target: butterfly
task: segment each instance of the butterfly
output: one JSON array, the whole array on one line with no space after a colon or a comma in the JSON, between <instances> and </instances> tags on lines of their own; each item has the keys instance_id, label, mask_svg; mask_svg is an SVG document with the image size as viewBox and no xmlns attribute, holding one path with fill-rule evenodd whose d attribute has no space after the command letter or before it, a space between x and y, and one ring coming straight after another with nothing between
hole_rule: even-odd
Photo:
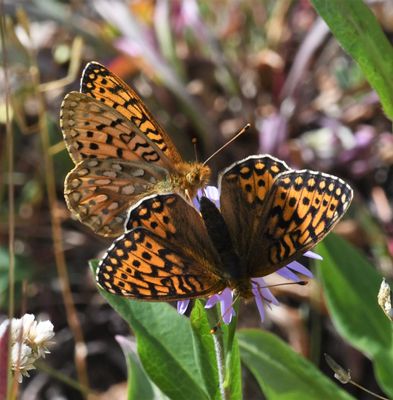
<instances>
[{"instance_id":1,"label":"butterfly","mask_svg":"<svg viewBox=\"0 0 393 400\"><path fill-rule=\"evenodd\" d=\"M177 192L193 198L198 189L206 186L210 176L210 168L202 163L190 163L184 161L169 137L153 117L139 96L119 78L98 62L89 62L82 73L80 92L72 92L66 95L61 106L60 123L67 149L76 166L66 177L64 194L68 208L80 221L88 226L95 232L104 236L118 236L124 232L124 224L129 207L145 196L154 193Z\"/></svg>"},{"instance_id":2,"label":"butterfly","mask_svg":"<svg viewBox=\"0 0 393 400\"><path fill-rule=\"evenodd\" d=\"M131 298L152 301L170 301L210 296L229 287L246 299L252 296L252 278L262 277L276 271L301 256L325 237L346 212L353 197L352 188L338 177L309 170L292 170L282 161L267 155L255 155L235 163L219 174L220 210L206 197L202 196L200 200L200 213L180 195L173 193L148 196L133 206L130 210L126 226L126 232L113 243L97 267L96 276L99 286L112 293Z\"/></svg>"}]
</instances>

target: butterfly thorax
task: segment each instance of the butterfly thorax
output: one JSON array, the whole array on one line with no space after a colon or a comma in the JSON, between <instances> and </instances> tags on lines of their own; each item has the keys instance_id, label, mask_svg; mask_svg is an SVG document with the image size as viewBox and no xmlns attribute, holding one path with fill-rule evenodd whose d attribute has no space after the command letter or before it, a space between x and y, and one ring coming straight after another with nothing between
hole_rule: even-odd
<instances>
[{"instance_id":1,"label":"butterfly thorax","mask_svg":"<svg viewBox=\"0 0 393 400\"><path fill-rule=\"evenodd\" d=\"M200 163L195 162L191 163L187 162L182 162L175 165L175 173L170 174L171 185L175 188L180 189L180 191L187 193L191 198L196 195L198 189L206 187L210 179L211 171L209 167Z\"/></svg>"},{"instance_id":2,"label":"butterfly thorax","mask_svg":"<svg viewBox=\"0 0 393 400\"><path fill-rule=\"evenodd\" d=\"M245 277L241 279L235 279L237 280L231 279L229 280L227 286L228 287L235 291L235 293L240 295L243 299L249 299L253 298L254 294L252 292L252 285L251 281L249 277Z\"/></svg>"}]
</instances>

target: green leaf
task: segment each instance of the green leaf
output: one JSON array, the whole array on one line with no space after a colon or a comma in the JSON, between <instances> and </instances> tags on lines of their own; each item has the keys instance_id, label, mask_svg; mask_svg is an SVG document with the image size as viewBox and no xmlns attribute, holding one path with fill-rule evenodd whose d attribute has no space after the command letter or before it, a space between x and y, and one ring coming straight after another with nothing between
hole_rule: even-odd
<instances>
[{"instance_id":1,"label":"green leaf","mask_svg":"<svg viewBox=\"0 0 393 400\"><path fill-rule=\"evenodd\" d=\"M393 383L392 379L393 361L393 347L390 347L390 349L386 349L382 351L375 355L374 360L374 368L377 379L379 383L384 390L387 395L391 398L393 398Z\"/></svg>"},{"instance_id":2,"label":"green leaf","mask_svg":"<svg viewBox=\"0 0 393 400\"><path fill-rule=\"evenodd\" d=\"M271 333L252 329L254 330L243 330L238 332L241 356L242 360L252 373L260 385L267 399L289 400L342 399L348 400L353 398L321 373L315 366L292 350L288 345Z\"/></svg>"},{"instance_id":3,"label":"green leaf","mask_svg":"<svg viewBox=\"0 0 393 400\"><path fill-rule=\"evenodd\" d=\"M370 356L377 354L382 350L389 349L392 344L391 324L377 303L377 296L382 279L380 275L354 247L336 235L331 234L317 247L316 252L324 258L320 270L321 278L329 310L331 311L333 321L340 334L348 340L357 348Z\"/></svg>"},{"instance_id":4,"label":"green leaf","mask_svg":"<svg viewBox=\"0 0 393 400\"><path fill-rule=\"evenodd\" d=\"M179 315L174 308L167 304L159 302L155 303L129 300L120 296L113 295L100 288L99 292L108 302L132 328L137 339L137 346L139 357L146 372L154 383L169 397L175 399L209 399L208 392L206 388L194 354L191 324L188 319ZM96 260L89 263L94 272L98 263Z\"/></svg>"},{"instance_id":5,"label":"green leaf","mask_svg":"<svg viewBox=\"0 0 393 400\"><path fill-rule=\"evenodd\" d=\"M122 336L116 336L117 341L121 347L125 356L127 365L127 373L128 391L127 400L137 400L139 399L154 400L154 391L152 382L149 379L140 363L138 358L132 347L131 338L127 338Z\"/></svg>"},{"instance_id":6,"label":"green leaf","mask_svg":"<svg viewBox=\"0 0 393 400\"><path fill-rule=\"evenodd\" d=\"M324 258L323 264L320 269L320 273L328 306L333 321L339 333L354 346L373 359L376 376L379 383L389 395L393 398L393 384L390 373L393 369L393 346L391 321L387 318L377 303L377 296L382 279L378 272L373 268L361 253L348 243L334 234L330 234L318 247L316 251Z\"/></svg>"},{"instance_id":7,"label":"green leaf","mask_svg":"<svg viewBox=\"0 0 393 400\"><path fill-rule=\"evenodd\" d=\"M393 120L393 52L392 47L384 34L371 10L366 6L362 0L312 0L313 5L319 14L326 22L340 44L359 65L371 86L375 89L379 96L384 109L389 118Z\"/></svg>"},{"instance_id":8,"label":"green leaf","mask_svg":"<svg viewBox=\"0 0 393 400\"><path fill-rule=\"evenodd\" d=\"M193 337L195 356L205 384L211 399L221 399L220 395L217 365L213 334L209 333L211 328L203 305L201 301L196 300L191 315L191 322Z\"/></svg>"}]
</instances>

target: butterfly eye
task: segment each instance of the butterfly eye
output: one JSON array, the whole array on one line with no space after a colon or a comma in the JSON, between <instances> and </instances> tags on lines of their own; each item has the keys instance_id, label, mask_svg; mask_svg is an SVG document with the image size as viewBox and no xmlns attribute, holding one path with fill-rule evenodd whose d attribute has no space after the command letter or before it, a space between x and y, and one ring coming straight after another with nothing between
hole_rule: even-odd
<instances>
[{"instance_id":1,"label":"butterfly eye","mask_svg":"<svg viewBox=\"0 0 393 400\"><path fill-rule=\"evenodd\" d=\"M193 171L186 174L186 178L187 182L192 183L190 184L195 183L200 181L200 176L199 171Z\"/></svg>"},{"instance_id":2,"label":"butterfly eye","mask_svg":"<svg viewBox=\"0 0 393 400\"><path fill-rule=\"evenodd\" d=\"M195 166L195 168L190 172L186 174L186 180L190 183L194 185L202 186L206 186L208 184L211 172L209 167L205 166L201 165L203 166Z\"/></svg>"}]
</instances>

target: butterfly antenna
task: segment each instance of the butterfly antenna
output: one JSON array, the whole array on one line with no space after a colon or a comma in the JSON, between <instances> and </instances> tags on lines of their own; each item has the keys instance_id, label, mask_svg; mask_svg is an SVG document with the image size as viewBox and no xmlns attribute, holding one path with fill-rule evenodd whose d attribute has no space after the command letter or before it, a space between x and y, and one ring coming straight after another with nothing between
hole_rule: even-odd
<instances>
[{"instance_id":1,"label":"butterfly antenna","mask_svg":"<svg viewBox=\"0 0 393 400\"><path fill-rule=\"evenodd\" d=\"M240 294L236 294L236 295L229 307L228 307L220 317L217 323L216 324L210 331L211 334L215 334L217 331L221 326L223 322L223 319L226 314L230 312L234 305L238 300L240 298Z\"/></svg>"},{"instance_id":2,"label":"butterfly antenna","mask_svg":"<svg viewBox=\"0 0 393 400\"><path fill-rule=\"evenodd\" d=\"M198 158L197 143L198 142L197 138L193 137L195 138L192 138L192 142L194 149L195 161L198 162Z\"/></svg>"},{"instance_id":3,"label":"butterfly antenna","mask_svg":"<svg viewBox=\"0 0 393 400\"><path fill-rule=\"evenodd\" d=\"M293 282L289 282L274 284L261 287L262 288L269 288L269 289L273 287L285 286L290 285L297 285L304 286L308 284L310 282L306 281L302 280L302 281Z\"/></svg>"},{"instance_id":4,"label":"butterfly antenna","mask_svg":"<svg viewBox=\"0 0 393 400\"><path fill-rule=\"evenodd\" d=\"M235 140L249 129L251 125L248 123L232 138L228 141L222 146L217 150L203 162L203 165L205 165L215 156Z\"/></svg>"}]
</instances>

